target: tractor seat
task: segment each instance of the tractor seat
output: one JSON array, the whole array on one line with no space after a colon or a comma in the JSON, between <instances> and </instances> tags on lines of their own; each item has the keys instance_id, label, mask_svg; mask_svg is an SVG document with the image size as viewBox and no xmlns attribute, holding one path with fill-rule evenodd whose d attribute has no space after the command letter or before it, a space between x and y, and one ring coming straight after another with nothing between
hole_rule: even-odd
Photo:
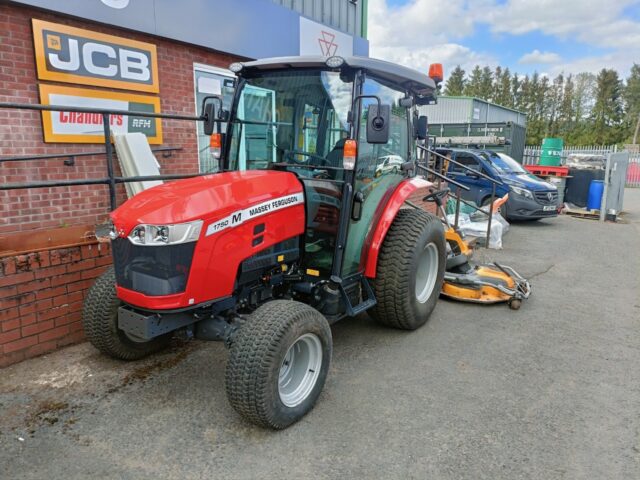
<instances>
[{"instance_id":1,"label":"tractor seat","mask_svg":"<svg viewBox=\"0 0 640 480\"><path fill-rule=\"evenodd\" d=\"M343 167L344 146L347 139L344 138L337 141L332 150L327 154L326 159L326 166L330 167L339 168ZM331 179L338 180L343 179L343 172L336 170L329 170L328 175Z\"/></svg>"},{"instance_id":2,"label":"tractor seat","mask_svg":"<svg viewBox=\"0 0 640 480\"><path fill-rule=\"evenodd\" d=\"M331 167L342 167L342 163L344 151L344 147L346 140L345 138L338 140L333 148L328 154L326 158L327 165Z\"/></svg>"}]
</instances>

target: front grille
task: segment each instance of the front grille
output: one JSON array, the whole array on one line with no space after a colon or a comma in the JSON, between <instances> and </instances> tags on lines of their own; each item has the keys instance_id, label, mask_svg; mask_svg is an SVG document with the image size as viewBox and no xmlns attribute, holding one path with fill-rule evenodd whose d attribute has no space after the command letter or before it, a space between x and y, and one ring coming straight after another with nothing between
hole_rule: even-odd
<instances>
[{"instance_id":1,"label":"front grille","mask_svg":"<svg viewBox=\"0 0 640 480\"><path fill-rule=\"evenodd\" d=\"M558 201L558 191L535 191L534 194L536 199L540 204L547 205L556 205Z\"/></svg>"},{"instance_id":2,"label":"front grille","mask_svg":"<svg viewBox=\"0 0 640 480\"><path fill-rule=\"evenodd\" d=\"M145 246L135 245L125 238L118 238L112 241L112 249L116 281L119 286L151 296L169 295L182 292L185 290L196 242L173 245L159 246Z\"/></svg>"}]
</instances>

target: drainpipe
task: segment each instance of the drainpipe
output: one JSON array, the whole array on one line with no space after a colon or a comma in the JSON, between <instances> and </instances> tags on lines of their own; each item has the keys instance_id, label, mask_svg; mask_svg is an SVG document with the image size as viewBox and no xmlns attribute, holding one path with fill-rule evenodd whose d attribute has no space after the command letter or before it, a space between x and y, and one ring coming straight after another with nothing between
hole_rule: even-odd
<instances>
[{"instance_id":1,"label":"drainpipe","mask_svg":"<svg viewBox=\"0 0 640 480\"><path fill-rule=\"evenodd\" d=\"M368 0L361 0L361 34L362 38L367 39L368 29Z\"/></svg>"}]
</instances>

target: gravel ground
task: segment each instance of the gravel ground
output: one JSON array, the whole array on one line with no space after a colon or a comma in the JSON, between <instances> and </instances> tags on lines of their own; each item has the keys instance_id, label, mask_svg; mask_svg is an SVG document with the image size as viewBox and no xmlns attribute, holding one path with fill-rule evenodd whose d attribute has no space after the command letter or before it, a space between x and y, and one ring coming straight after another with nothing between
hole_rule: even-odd
<instances>
[{"instance_id":1,"label":"gravel ground","mask_svg":"<svg viewBox=\"0 0 640 480\"><path fill-rule=\"evenodd\" d=\"M225 348L222 344L191 342L139 363L122 363L104 358L86 343L1 370L0 378L0 478L33 479L115 478L120 479L171 478L297 478L568 479L640 479L640 190L627 190L625 224L606 224L566 217L512 226L502 251L478 252L477 259L494 259L512 265L532 279L533 295L517 313L502 305L487 308L441 300L427 326L411 334L382 328L364 316L334 325L334 356L328 380L318 405L305 419L283 432L259 430L240 419L227 403L224 391Z\"/></svg>"}]
</instances>

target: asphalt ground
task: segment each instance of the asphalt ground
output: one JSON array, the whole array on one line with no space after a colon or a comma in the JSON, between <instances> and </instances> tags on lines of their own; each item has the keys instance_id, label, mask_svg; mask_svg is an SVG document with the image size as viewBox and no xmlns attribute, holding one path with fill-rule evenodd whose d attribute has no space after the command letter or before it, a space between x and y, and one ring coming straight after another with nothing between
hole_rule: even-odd
<instances>
[{"instance_id":1,"label":"asphalt ground","mask_svg":"<svg viewBox=\"0 0 640 480\"><path fill-rule=\"evenodd\" d=\"M282 432L258 429L239 418L227 403L224 390L225 347L218 343L190 342L138 363L123 363L105 358L86 343L0 370L0 479L69 479L106 478L123 479L258 478L583 479L640 479L640 190L627 190L625 224L605 224L565 216L511 227L501 251L478 251L476 258L502 261L532 279L533 295L517 312L504 305L476 306L441 300L426 327L411 333L382 328L364 316L340 322L333 327L334 353L329 377L316 408L300 422Z\"/></svg>"}]
</instances>

